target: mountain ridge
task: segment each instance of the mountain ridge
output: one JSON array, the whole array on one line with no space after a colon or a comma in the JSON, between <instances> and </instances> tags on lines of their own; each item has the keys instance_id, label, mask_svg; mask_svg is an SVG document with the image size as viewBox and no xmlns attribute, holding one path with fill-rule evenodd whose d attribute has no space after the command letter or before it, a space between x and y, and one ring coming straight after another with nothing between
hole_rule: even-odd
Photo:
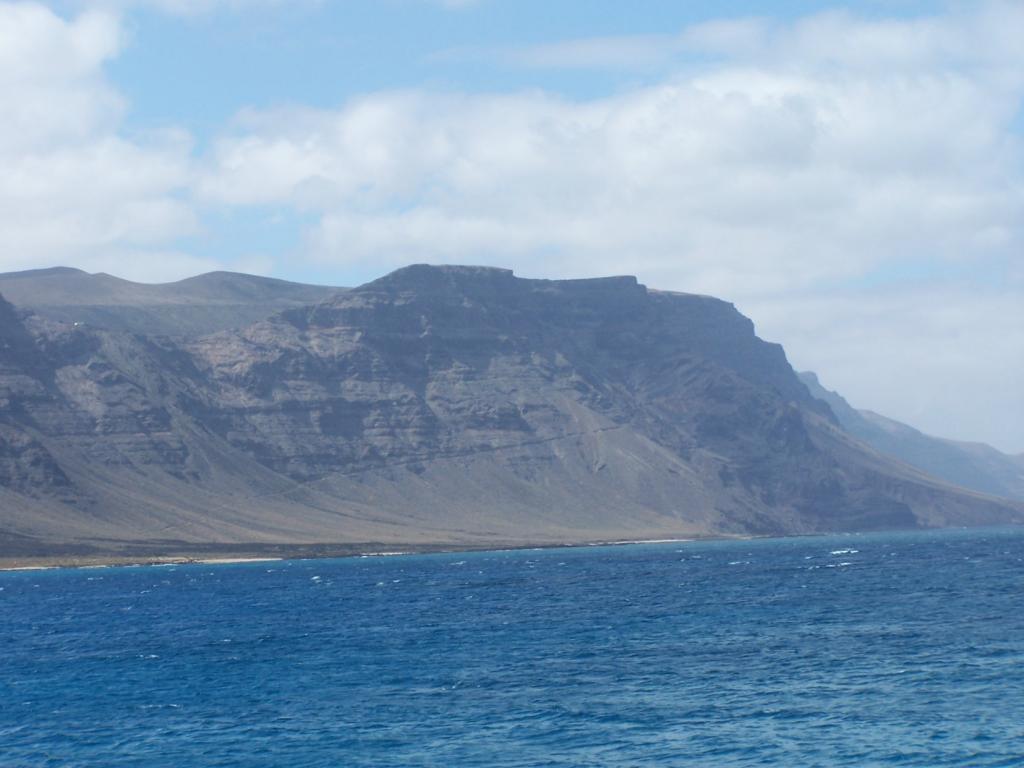
<instances>
[{"instance_id":1,"label":"mountain ridge","mask_svg":"<svg viewBox=\"0 0 1024 768\"><path fill-rule=\"evenodd\" d=\"M55 267L45 269L0 274L0 291L11 303L53 320L84 323L103 329L155 335L199 335L248 325L283 309L315 303L345 288L304 284L235 272L217 271L167 283L138 283L103 273L91 274L74 268Z\"/></svg>"},{"instance_id":2,"label":"mountain ridge","mask_svg":"<svg viewBox=\"0 0 1024 768\"><path fill-rule=\"evenodd\" d=\"M956 488L874 452L842 430L830 407L813 397L789 365L782 347L757 339L752 323L727 302L704 296L651 291L631 277L552 281L521 279L504 269L414 265L362 286L279 312L241 328L174 338L75 325L1 304L8 328L0 349L0 551L153 551L162 545L240 547L364 542L470 546L716 535L760 535L1022 522L1024 506Z\"/></svg>"},{"instance_id":3,"label":"mountain ridge","mask_svg":"<svg viewBox=\"0 0 1024 768\"><path fill-rule=\"evenodd\" d=\"M928 473L954 484L982 492L1017 500L1024 501L1024 455L1017 456L1006 454L984 443L951 440L928 435L903 423L866 409L856 409L837 393L826 389L813 372L803 372L798 375L812 394L829 405L845 429L875 449Z\"/></svg>"}]
</instances>

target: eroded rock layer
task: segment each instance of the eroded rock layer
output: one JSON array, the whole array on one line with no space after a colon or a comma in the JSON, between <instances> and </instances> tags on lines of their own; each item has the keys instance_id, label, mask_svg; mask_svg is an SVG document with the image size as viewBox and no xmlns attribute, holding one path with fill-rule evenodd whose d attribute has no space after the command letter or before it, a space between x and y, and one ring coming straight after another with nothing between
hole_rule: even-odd
<instances>
[{"instance_id":1,"label":"eroded rock layer","mask_svg":"<svg viewBox=\"0 0 1024 768\"><path fill-rule=\"evenodd\" d=\"M0 545L23 552L78 544L101 550L130 543L339 542L523 543L716 534L770 534L1020 522L1021 505L949 486L874 452L842 430L828 406L808 394L778 346L759 340L750 321L726 303L709 297L652 291L628 277L565 281L524 280L496 268L411 266L356 289L285 311L244 328L202 336L151 336L53 321L0 304Z\"/></svg>"}]
</instances>

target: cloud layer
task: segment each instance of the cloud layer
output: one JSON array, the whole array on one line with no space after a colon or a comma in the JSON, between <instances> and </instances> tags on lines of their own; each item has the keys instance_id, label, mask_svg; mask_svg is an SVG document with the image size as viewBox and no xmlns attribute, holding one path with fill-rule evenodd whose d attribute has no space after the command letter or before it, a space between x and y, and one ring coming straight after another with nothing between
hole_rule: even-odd
<instances>
[{"instance_id":1,"label":"cloud layer","mask_svg":"<svg viewBox=\"0 0 1024 768\"><path fill-rule=\"evenodd\" d=\"M0 109L13 116L0 130L0 218L0 262L9 269L68 261L158 279L202 266L177 250L181 235L197 232L212 213L245 210L291 211L310 222L296 248L310 264L367 273L418 260L501 264L530 276L576 276L628 272L657 287L711 293L732 299L757 321L763 336L784 342L798 366L815 368L853 401L942 434L985 439L1024 452L1024 280L1020 266L1024 233L1024 149L1019 132L1024 76L1024 5L992 3L967 12L911 20L867 21L845 13L826 13L786 25L760 20L720 21L648 38L601 38L497 53L506 66L623 69L633 63L664 75L612 95L582 101L546 92L460 93L421 90L375 93L328 110L292 107L240 113L200 155L180 130L140 138L123 135L124 102L103 75L103 66L123 45L118 17L94 11L67 22L39 5L0 5ZM210 3L169 1L179 11L199 10ZM134 272L118 267L126 254L161 254L132 260Z\"/></svg>"},{"instance_id":2,"label":"cloud layer","mask_svg":"<svg viewBox=\"0 0 1024 768\"><path fill-rule=\"evenodd\" d=\"M191 143L188 137L174 130L156 136L128 139L118 131L128 105L103 75L103 63L117 55L124 39L119 18L100 12L87 12L68 22L41 5L30 3L0 4L0 140L0 267L14 269L66 263L157 278L204 265L184 255L141 255L152 250L160 251L198 227L198 215L187 198L191 176Z\"/></svg>"}]
</instances>

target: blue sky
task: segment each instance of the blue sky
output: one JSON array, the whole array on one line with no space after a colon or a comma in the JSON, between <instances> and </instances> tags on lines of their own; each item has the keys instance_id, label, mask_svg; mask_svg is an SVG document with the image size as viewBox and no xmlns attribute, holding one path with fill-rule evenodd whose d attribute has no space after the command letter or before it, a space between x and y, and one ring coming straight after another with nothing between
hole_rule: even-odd
<instances>
[{"instance_id":1,"label":"blue sky","mask_svg":"<svg viewBox=\"0 0 1024 768\"><path fill-rule=\"evenodd\" d=\"M0 194L0 271L64 264L145 281L170 280L213 269L233 269L313 282L353 285L412 261L486 263L542 278L631 272L653 287L718 294L752 317L763 337L783 343L796 367L813 369L852 401L936 433L1024 452L1024 143L1024 7L1018 2L649 2L496 0L0 0Z\"/></svg>"},{"instance_id":2,"label":"blue sky","mask_svg":"<svg viewBox=\"0 0 1024 768\"><path fill-rule=\"evenodd\" d=\"M475 0L447 3L428 0L366 0L224 3L185 0L185 12L169 13L166 7L136 7L124 16L124 50L104 68L110 79L130 103L123 130L141 134L171 125L188 130L198 153L242 110L295 105L325 109L340 108L353 99L376 92L421 88L462 93L542 91L574 100L594 99L655 83L683 68L700 70L721 57L684 51L626 66L524 65L516 59L522 50L580 40L672 36L692 25L724 19L760 18L778 24L844 9L866 19L909 19L943 12L950 3L894 1L839 4L818 1L684 3L662 0L630 4L609 0L562 2ZM207 211L202 235L179 241L192 253L215 259L242 259L256 248L285 253L299 241L306 221L294 212L272 209ZM380 271L371 265L334 270L330 265L278 264L271 270L276 276L316 282L353 283L373 278ZM960 279L989 279L993 276L924 261L915 265L887 264L859 278L867 285L953 273ZM65 2L54 7L71 16L83 2Z\"/></svg>"},{"instance_id":3,"label":"blue sky","mask_svg":"<svg viewBox=\"0 0 1024 768\"><path fill-rule=\"evenodd\" d=\"M214 131L243 107L267 108L290 102L330 109L357 95L383 90L424 87L482 92L537 88L576 98L593 97L655 79L673 67L666 66L626 71L519 67L502 61L502 51L583 38L673 34L692 24L722 18L762 17L782 21L837 8L852 8L865 17L909 17L947 7L937 2L871 2L838 5L821 1L759 2L681 2L671 0L562 2L481 0L450 5L426 0L342 0L298 3L251 3L241 12L229 2L199 13L171 14L157 7L136 8L125 23L130 38L123 53L107 67L110 77L132 101L131 126L140 129L168 122L187 125L200 138ZM66 13L82 6L82 2L58 5Z\"/></svg>"}]
</instances>

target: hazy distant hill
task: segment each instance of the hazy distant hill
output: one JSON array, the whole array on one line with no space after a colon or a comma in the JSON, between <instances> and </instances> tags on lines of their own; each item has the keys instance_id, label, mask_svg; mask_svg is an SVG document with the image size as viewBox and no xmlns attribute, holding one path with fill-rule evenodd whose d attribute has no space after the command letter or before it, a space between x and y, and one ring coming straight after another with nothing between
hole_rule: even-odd
<instances>
[{"instance_id":1,"label":"hazy distant hill","mask_svg":"<svg viewBox=\"0 0 1024 768\"><path fill-rule=\"evenodd\" d=\"M11 303L59 321L85 323L99 328L150 334L193 335L246 326L285 308L317 303L341 289L293 283L281 280L229 272L213 272L173 283L159 284L140 284L103 274L90 274L77 269L57 268L0 274L0 293Z\"/></svg>"},{"instance_id":2,"label":"hazy distant hill","mask_svg":"<svg viewBox=\"0 0 1024 768\"><path fill-rule=\"evenodd\" d=\"M414 266L308 306L292 308L239 330L175 339L70 325L0 305L0 552L48 552L67 547L103 551L186 542L341 542L526 543L727 533L775 534L1021 522L1024 506L955 488L870 450L842 429L828 406L808 394L779 347L756 338L752 324L731 305L710 297L650 291L629 277L558 281L516 279L509 270Z\"/></svg>"},{"instance_id":3,"label":"hazy distant hill","mask_svg":"<svg viewBox=\"0 0 1024 768\"><path fill-rule=\"evenodd\" d=\"M813 396L829 404L839 421L846 430L880 452L892 456L948 482L983 492L1024 501L1024 455L1016 456L1007 455L985 444L955 441L929 436L911 427L868 410L855 409L837 393L823 388L814 372L806 372L798 374Z\"/></svg>"}]
</instances>

